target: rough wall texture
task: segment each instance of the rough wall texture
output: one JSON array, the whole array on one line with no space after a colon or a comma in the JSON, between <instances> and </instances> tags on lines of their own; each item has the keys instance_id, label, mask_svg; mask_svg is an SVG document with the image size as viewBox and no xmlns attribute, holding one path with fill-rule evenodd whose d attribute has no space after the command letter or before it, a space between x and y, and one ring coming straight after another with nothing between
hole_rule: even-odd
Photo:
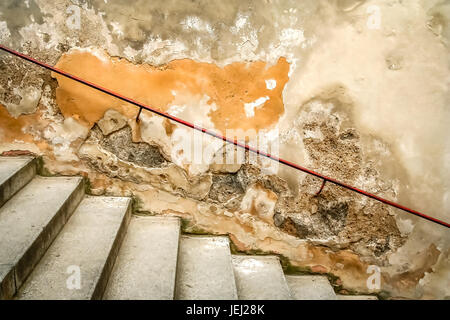
<instances>
[{"instance_id":1,"label":"rough wall texture","mask_svg":"<svg viewBox=\"0 0 450 320\"><path fill-rule=\"evenodd\" d=\"M449 77L450 2L434 0L410 0L261 1L257 6L251 1L136 1L131 7L127 1L7 0L0 3L0 42L103 86L182 118L225 133L227 129L255 130L246 135L251 144L255 131L264 131L269 141L279 131L280 156L373 193L418 209L448 221L450 202ZM191 134L190 130L144 111L135 123L136 108L9 56L0 54L0 151L26 149L43 156L48 173L68 175L81 174L89 178L92 194L127 195L136 197L140 213L176 215L187 220L186 231L229 234L237 250L252 252L272 252L285 256L293 266L312 272L329 273L339 277L336 284L348 291L367 292L367 266L374 264L382 269L382 293L413 298L444 298L450 296L449 234L447 230L329 184L316 196L322 181L282 166L272 175L254 163L216 164L213 159L235 150L211 138L201 142L211 150L210 156L198 163L186 161L189 150L179 147L180 138ZM77 7L80 13L80 24L73 23ZM238 157L248 160L249 155L237 153Z\"/></svg>"}]
</instances>

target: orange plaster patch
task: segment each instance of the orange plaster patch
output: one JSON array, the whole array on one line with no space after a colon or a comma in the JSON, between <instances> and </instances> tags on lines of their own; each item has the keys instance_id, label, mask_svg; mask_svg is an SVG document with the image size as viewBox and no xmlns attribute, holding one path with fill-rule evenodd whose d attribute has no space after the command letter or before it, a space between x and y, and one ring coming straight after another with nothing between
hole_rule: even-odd
<instances>
[{"instance_id":1,"label":"orange plaster patch","mask_svg":"<svg viewBox=\"0 0 450 320\"><path fill-rule=\"evenodd\" d=\"M167 111L175 97L174 91L178 97L186 96L209 97L208 104L216 103L217 109L210 112L209 116L216 129L224 133L226 129L260 129L267 128L275 124L284 111L282 92L288 80L289 63L281 57L275 65L269 67L265 62L259 61L248 63L233 63L221 68L213 64L196 62L189 59L175 60L162 67L155 67L148 65L136 65L124 59L110 58L103 60L88 52L74 51L62 56L56 66L63 70L160 110ZM131 118L136 116L138 108L53 73L59 84L57 91L57 103L65 117L79 117L87 126L91 126L102 117L106 109L113 108ZM265 103L254 110L254 116L247 118L243 104L253 102L262 97L269 97ZM276 80L276 87L271 90L266 87L266 80Z\"/></svg>"}]
</instances>

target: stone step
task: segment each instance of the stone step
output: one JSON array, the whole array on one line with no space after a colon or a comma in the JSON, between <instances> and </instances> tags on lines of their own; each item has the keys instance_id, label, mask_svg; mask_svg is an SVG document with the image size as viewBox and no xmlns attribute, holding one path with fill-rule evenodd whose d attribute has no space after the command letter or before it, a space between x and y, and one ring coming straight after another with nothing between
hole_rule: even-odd
<instances>
[{"instance_id":1,"label":"stone step","mask_svg":"<svg viewBox=\"0 0 450 320\"><path fill-rule=\"evenodd\" d=\"M174 296L180 231L180 219L173 217L147 217L133 216L118 256L103 299L120 300L128 299L139 300L173 300Z\"/></svg>"},{"instance_id":2,"label":"stone step","mask_svg":"<svg viewBox=\"0 0 450 320\"><path fill-rule=\"evenodd\" d=\"M14 195L18 191L30 181L36 174L36 159L28 156L20 156L18 157L0 157L0 207Z\"/></svg>"},{"instance_id":3,"label":"stone step","mask_svg":"<svg viewBox=\"0 0 450 320\"><path fill-rule=\"evenodd\" d=\"M101 299L125 233L131 214L131 199L116 197L85 197L62 230L18 292L17 299L49 300L78 300Z\"/></svg>"},{"instance_id":4,"label":"stone step","mask_svg":"<svg viewBox=\"0 0 450 320\"><path fill-rule=\"evenodd\" d=\"M223 236L190 236L186 235L181 237L177 271L176 288L176 299L183 300L232 300L237 299L237 293L231 258L229 239Z\"/></svg>"},{"instance_id":5,"label":"stone step","mask_svg":"<svg viewBox=\"0 0 450 320\"><path fill-rule=\"evenodd\" d=\"M340 300L377 300L379 299L375 296L369 295L337 295L337 299Z\"/></svg>"},{"instance_id":6,"label":"stone step","mask_svg":"<svg viewBox=\"0 0 450 320\"><path fill-rule=\"evenodd\" d=\"M323 276L319 276L307 275L302 276L286 275L285 277L291 292L293 299L298 300L337 300L336 295L327 277Z\"/></svg>"},{"instance_id":7,"label":"stone step","mask_svg":"<svg viewBox=\"0 0 450 320\"><path fill-rule=\"evenodd\" d=\"M274 256L249 256L233 255L232 259L233 263L237 286L239 299L244 300L286 300L291 299L290 292L283 273L280 262L278 257Z\"/></svg>"},{"instance_id":8,"label":"stone step","mask_svg":"<svg viewBox=\"0 0 450 320\"><path fill-rule=\"evenodd\" d=\"M0 299L8 299L13 296L58 234L83 197L84 193L84 186L82 178L51 177L47 178L37 176L16 194L0 208Z\"/></svg>"}]
</instances>

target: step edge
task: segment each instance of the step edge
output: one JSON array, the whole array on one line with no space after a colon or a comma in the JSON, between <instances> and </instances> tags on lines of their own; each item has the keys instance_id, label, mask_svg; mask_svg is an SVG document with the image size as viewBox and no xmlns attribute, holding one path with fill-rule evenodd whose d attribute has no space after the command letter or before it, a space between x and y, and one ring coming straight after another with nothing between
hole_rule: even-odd
<instances>
[{"instance_id":1,"label":"step edge","mask_svg":"<svg viewBox=\"0 0 450 320\"><path fill-rule=\"evenodd\" d=\"M33 157L23 157L28 160L27 162L11 174L0 186L0 207L12 198L16 194L34 178L37 174L37 158ZM19 184L17 188L12 188L12 182L20 178L18 177L23 176L24 182ZM11 158L9 157L1 157L4 158Z\"/></svg>"},{"instance_id":2,"label":"step edge","mask_svg":"<svg viewBox=\"0 0 450 320\"><path fill-rule=\"evenodd\" d=\"M192 239L207 240L219 239L223 239L230 243L230 240L228 236L226 235L217 235L219 236L213 235L196 235L186 234L182 234L182 238Z\"/></svg>"},{"instance_id":3,"label":"step edge","mask_svg":"<svg viewBox=\"0 0 450 320\"><path fill-rule=\"evenodd\" d=\"M127 198L126 210L123 216L122 221L116 233L116 236L108 252L108 256L97 279L90 295L90 300L100 300L102 299L106 289L118 255L121 247L125 238L131 218L132 214L132 198L122 197L120 198Z\"/></svg>"},{"instance_id":4,"label":"step edge","mask_svg":"<svg viewBox=\"0 0 450 320\"><path fill-rule=\"evenodd\" d=\"M162 222L176 222L181 225L181 219L178 217L173 217L155 216L146 216L133 214L133 217L137 219L139 219L157 222L159 223Z\"/></svg>"},{"instance_id":5,"label":"step edge","mask_svg":"<svg viewBox=\"0 0 450 320\"><path fill-rule=\"evenodd\" d=\"M12 269L13 269L15 281L14 295L16 295L29 276L63 228L66 223L81 202L84 196L84 180L80 178L77 184L67 198L57 210L47 225L46 225L32 242L32 243L18 259L14 264ZM43 242L44 244L42 248L39 247ZM14 297L12 296L6 299L10 299ZM52 231L54 225L56 228Z\"/></svg>"},{"instance_id":6,"label":"step edge","mask_svg":"<svg viewBox=\"0 0 450 320\"><path fill-rule=\"evenodd\" d=\"M334 299L325 299L328 300L338 300L337 295L332 285L327 277L323 275L287 275L285 274L286 281L288 285L293 300L297 300L295 297L294 291L292 287L289 283L289 279L294 279L306 278L310 279L315 278L320 279L326 281L326 282L334 296Z\"/></svg>"},{"instance_id":7,"label":"step edge","mask_svg":"<svg viewBox=\"0 0 450 320\"><path fill-rule=\"evenodd\" d=\"M175 300L177 296L177 290L178 270L178 266L180 254L180 242L182 238L182 232L181 228L182 224L181 223L181 219L177 217L172 217L170 218L175 218L177 219L178 227L177 226L178 233L177 250L176 255L175 270L173 278L172 301L173 300Z\"/></svg>"},{"instance_id":8,"label":"step edge","mask_svg":"<svg viewBox=\"0 0 450 320\"><path fill-rule=\"evenodd\" d=\"M259 260L275 260L279 262L281 267L281 261L279 257L275 255L254 255L236 254L232 254L232 257L237 259L236 260L252 259Z\"/></svg>"},{"instance_id":9,"label":"step edge","mask_svg":"<svg viewBox=\"0 0 450 320\"><path fill-rule=\"evenodd\" d=\"M228 248L228 252L227 256L229 257L229 265L231 270L231 274L233 286L233 290L234 296L231 300L239 300L239 296L237 287L236 278L232 257L230 243L231 242L228 235L197 235L183 234L182 235L180 231L179 243L184 239L195 239L208 240L216 238L222 239L226 240L226 244ZM176 274L177 276L175 284L174 300L181 300L176 292L178 287L178 281L179 266L178 264L180 260L181 251L180 249L181 245L179 244L178 248L179 248L177 259L177 265Z\"/></svg>"},{"instance_id":10,"label":"step edge","mask_svg":"<svg viewBox=\"0 0 450 320\"><path fill-rule=\"evenodd\" d=\"M170 222L175 222L170 225L162 224L166 227L167 226L171 229L176 228L176 239L174 242L175 249L174 266L175 267L172 277L171 300L174 300L176 281L178 261L179 248L179 244L181 231L181 220L177 217L171 217ZM138 223L142 222L147 223L151 227L157 225L157 219L146 219L149 218L154 218L154 216L143 216L131 214L130 223L127 229L127 233L125 236L123 242L126 238L132 227L131 222ZM116 291L114 295L105 296L107 288L108 289L110 279L107 284L102 300L126 300L130 298L117 295ZM114 265L110 275L114 274L114 269L117 267ZM118 259L122 248L118 252L117 257ZM142 221L133 221L135 220L140 220Z\"/></svg>"},{"instance_id":11,"label":"step edge","mask_svg":"<svg viewBox=\"0 0 450 320\"><path fill-rule=\"evenodd\" d=\"M232 260L234 263L234 259L239 260L253 259L256 260L263 260L277 262L277 273L279 273L281 277L281 281L284 288L290 299L293 300L293 295L292 293L289 285L286 278L286 274L284 272L282 267L280 258L276 255L253 255L237 254L233 254L232 256ZM238 266L236 266L233 262L233 270L238 268Z\"/></svg>"},{"instance_id":12,"label":"step edge","mask_svg":"<svg viewBox=\"0 0 450 320\"><path fill-rule=\"evenodd\" d=\"M123 227L127 215L131 209L131 199L127 198L127 201L120 212L119 210L121 216L120 223L116 229L110 234L114 235L114 239L109 247L106 248L106 258L103 262L103 264L99 264L99 268L98 271L91 282L89 282L88 287L79 300L91 300L98 297L98 296L101 291L102 282L108 274L108 269L107 265L112 253L113 247L117 241L117 235ZM59 237L63 235L66 230L67 223L70 223L70 219L76 218L76 215L84 215L91 212L81 208L81 206L87 202L97 198L112 198L110 197L105 197L85 196L80 202L61 230L47 250L36 265L38 266L51 248L58 241ZM24 285L29 284L28 282L33 274L33 270L24 283ZM48 298L43 297L39 298L32 294L30 298L40 300ZM16 299L20 300L24 297L16 295ZM24 288L22 285L18 292L19 294ZM25 299L29 299L29 296L25 295Z\"/></svg>"}]
</instances>

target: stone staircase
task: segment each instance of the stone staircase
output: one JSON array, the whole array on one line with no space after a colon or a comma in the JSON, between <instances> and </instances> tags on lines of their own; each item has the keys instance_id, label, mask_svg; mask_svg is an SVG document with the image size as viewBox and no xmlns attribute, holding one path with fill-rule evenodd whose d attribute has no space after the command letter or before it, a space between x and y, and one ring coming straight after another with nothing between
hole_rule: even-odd
<instances>
[{"instance_id":1,"label":"stone staircase","mask_svg":"<svg viewBox=\"0 0 450 320\"><path fill-rule=\"evenodd\" d=\"M84 195L84 180L79 177L37 177L37 160L31 157L0 157L0 299L181 299L185 300L196 299L298 299L371 299L373 296L336 296L327 278L323 276L284 276L278 256L259 256L231 255L228 236L194 236L181 234L179 218L173 217L147 217L131 215L131 198L119 197L96 197Z\"/></svg>"}]
</instances>

